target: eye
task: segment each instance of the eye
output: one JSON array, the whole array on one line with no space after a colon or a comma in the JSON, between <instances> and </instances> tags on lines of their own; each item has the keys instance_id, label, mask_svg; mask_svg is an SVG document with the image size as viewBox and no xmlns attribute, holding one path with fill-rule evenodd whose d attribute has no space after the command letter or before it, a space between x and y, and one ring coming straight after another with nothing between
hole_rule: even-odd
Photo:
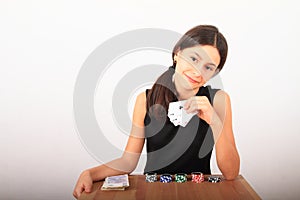
<instances>
[{"instance_id":1,"label":"eye","mask_svg":"<svg viewBox=\"0 0 300 200\"><path fill-rule=\"evenodd\" d=\"M208 70L213 71L213 68L212 67L207 65L206 67L205 65L205 69Z\"/></svg>"},{"instance_id":2,"label":"eye","mask_svg":"<svg viewBox=\"0 0 300 200\"><path fill-rule=\"evenodd\" d=\"M192 56L190 57L193 62L198 62L197 58L196 58Z\"/></svg>"}]
</instances>

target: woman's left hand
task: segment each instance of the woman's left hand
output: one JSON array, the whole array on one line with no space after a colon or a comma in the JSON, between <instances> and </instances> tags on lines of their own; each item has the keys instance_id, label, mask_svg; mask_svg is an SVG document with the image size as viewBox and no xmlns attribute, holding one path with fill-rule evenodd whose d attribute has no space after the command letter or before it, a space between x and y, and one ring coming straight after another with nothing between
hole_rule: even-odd
<instances>
[{"instance_id":1,"label":"woman's left hand","mask_svg":"<svg viewBox=\"0 0 300 200\"><path fill-rule=\"evenodd\" d=\"M187 113L193 113L198 112L198 117L202 119L208 123L208 124L212 124L213 120L213 119L216 115L215 111L209 100L206 96L193 96L187 100L184 106L184 110L185 109Z\"/></svg>"}]
</instances>

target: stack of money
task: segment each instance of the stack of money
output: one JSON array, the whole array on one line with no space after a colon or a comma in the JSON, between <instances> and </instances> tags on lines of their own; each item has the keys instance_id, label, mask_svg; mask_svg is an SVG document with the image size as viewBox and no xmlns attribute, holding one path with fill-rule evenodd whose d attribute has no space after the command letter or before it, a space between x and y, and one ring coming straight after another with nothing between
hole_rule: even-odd
<instances>
[{"instance_id":1,"label":"stack of money","mask_svg":"<svg viewBox=\"0 0 300 200\"><path fill-rule=\"evenodd\" d=\"M130 187L129 186L128 174L124 174L124 175L113 176L107 177L106 178L101 188L101 190L125 190L126 187Z\"/></svg>"}]
</instances>

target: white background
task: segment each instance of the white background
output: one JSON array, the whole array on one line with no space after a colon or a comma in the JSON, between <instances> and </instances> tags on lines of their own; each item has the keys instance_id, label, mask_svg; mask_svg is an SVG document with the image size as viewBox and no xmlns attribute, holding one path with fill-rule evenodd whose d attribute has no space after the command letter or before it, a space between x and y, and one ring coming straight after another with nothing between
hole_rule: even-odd
<instances>
[{"instance_id":1,"label":"white background","mask_svg":"<svg viewBox=\"0 0 300 200\"><path fill-rule=\"evenodd\" d=\"M73 199L72 190L81 171L99 164L85 149L78 136L73 114L73 93L75 81L82 64L92 51L103 42L115 35L138 28L161 28L183 33L197 24L215 24L227 38L229 45L228 61L221 74L225 90L230 94L232 102L234 131L241 160L241 168L240 172L263 199L295 199L300 197L299 184L299 174L300 162L299 158L300 130L299 80L300 74L299 57L300 29L297 21L300 16L295 1L253 1L190 1L88 1L26 1L2 0L0 6L0 199ZM121 136L115 142L124 146L126 141ZM213 157L212 167L214 173L219 173Z\"/></svg>"}]
</instances>

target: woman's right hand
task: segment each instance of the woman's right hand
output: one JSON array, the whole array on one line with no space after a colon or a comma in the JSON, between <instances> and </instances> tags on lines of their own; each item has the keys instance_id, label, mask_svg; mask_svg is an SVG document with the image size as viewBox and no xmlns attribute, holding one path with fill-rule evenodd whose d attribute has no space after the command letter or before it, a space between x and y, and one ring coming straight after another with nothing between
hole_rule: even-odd
<instances>
[{"instance_id":1,"label":"woman's right hand","mask_svg":"<svg viewBox=\"0 0 300 200\"><path fill-rule=\"evenodd\" d=\"M73 195L76 199L79 198L79 197L83 191L87 192L88 193L92 191L92 189L93 181L90 173L89 170L85 170L87 171L83 171L79 177L73 192Z\"/></svg>"}]
</instances>

